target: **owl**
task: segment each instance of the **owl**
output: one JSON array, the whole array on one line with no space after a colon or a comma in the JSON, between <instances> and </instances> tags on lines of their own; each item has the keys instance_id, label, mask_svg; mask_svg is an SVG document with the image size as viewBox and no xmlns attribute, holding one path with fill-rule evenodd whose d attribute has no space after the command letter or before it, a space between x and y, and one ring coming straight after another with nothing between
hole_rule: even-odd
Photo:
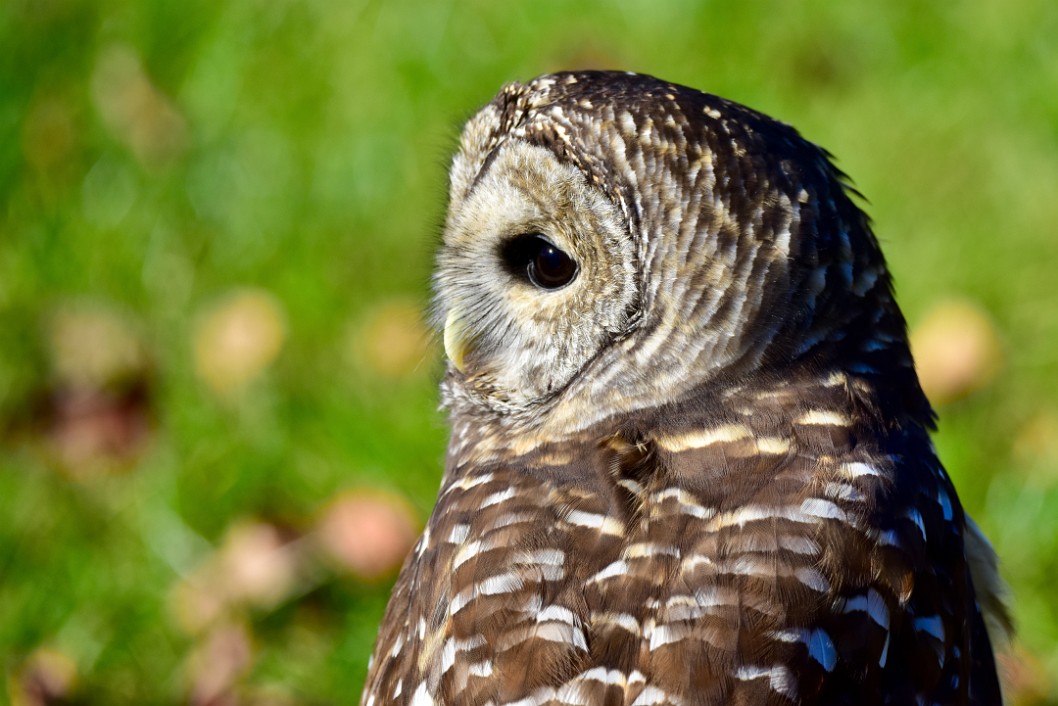
<instances>
[{"instance_id":1,"label":"owl","mask_svg":"<svg viewBox=\"0 0 1058 706\"><path fill-rule=\"evenodd\" d=\"M785 125L733 102L640 74L575 71L510 84L466 124L451 167L448 211L434 279L436 316L449 362L440 388L452 427L437 506L401 572L383 621L361 704L485 706L718 704L1001 704L990 633L1005 625L993 550L963 509L929 439L935 416L920 387L883 255L847 180L822 150Z\"/></svg>"}]
</instances>

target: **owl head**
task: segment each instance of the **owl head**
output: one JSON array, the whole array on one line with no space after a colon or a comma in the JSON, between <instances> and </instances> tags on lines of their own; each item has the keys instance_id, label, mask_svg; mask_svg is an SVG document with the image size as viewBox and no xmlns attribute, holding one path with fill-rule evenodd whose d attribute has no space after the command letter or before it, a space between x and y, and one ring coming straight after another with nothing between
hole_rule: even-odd
<instances>
[{"instance_id":1,"label":"owl head","mask_svg":"<svg viewBox=\"0 0 1058 706\"><path fill-rule=\"evenodd\" d=\"M686 398L706 386L718 387L800 365L818 372L857 361L865 375L895 348L909 366L903 320L892 301L889 275L865 216L852 201L843 177L821 149L801 138L794 129L727 100L642 75L608 72L550 74L524 84L510 84L466 124L450 172L449 208L434 281L436 322L442 329L450 367L442 391L447 405L515 425L556 424L567 430L583 428L608 416Z\"/></svg>"}]
</instances>

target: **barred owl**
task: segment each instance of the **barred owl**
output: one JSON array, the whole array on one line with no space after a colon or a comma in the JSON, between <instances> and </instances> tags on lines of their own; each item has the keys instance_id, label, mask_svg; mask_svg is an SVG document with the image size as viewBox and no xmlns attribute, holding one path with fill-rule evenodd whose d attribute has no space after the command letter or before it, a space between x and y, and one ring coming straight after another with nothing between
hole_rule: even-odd
<instances>
[{"instance_id":1,"label":"barred owl","mask_svg":"<svg viewBox=\"0 0 1058 706\"><path fill-rule=\"evenodd\" d=\"M449 206L434 282L448 365L441 392L453 426L439 500L395 587L369 670L362 704L558 705L747 704L998 704L1002 702L985 615L1003 620L992 549L965 513L929 439L934 414L919 385L883 255L844 175L794 129L735 103L643 75L577 71L511 84L467 123L451 168Z\"/></svg>"}]
</instances>

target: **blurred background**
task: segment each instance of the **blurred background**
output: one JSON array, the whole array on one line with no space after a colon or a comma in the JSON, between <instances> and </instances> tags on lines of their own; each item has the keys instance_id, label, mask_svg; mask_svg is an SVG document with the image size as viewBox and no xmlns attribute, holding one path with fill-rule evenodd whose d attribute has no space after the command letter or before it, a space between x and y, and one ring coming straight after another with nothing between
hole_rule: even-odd
<instances>
[{"instance_id":1,"label":"blurred background","mask_svg":"<svg viewBox=\"0 0 1058 706\"><path fill-rule=\"evenodd\" d=\"M420 321L444 205L446 162L461 122L508 81L568 67L639 70L724 95L787 121L832 151L865 195L897 281L925 384L942 417L936 442L966 506L997 545L1020 633L1002 661L1014 705L1058 702L1058 248L1058 4L1047 0L857 3L802 2L488 2L341 0L8 0L0 4L0 665L4 695L14 704L344 704L356 702L394 572L428 514L438 485L446 433L434 390L442 367L436 344Z\"/></svg>"}]
</instances>

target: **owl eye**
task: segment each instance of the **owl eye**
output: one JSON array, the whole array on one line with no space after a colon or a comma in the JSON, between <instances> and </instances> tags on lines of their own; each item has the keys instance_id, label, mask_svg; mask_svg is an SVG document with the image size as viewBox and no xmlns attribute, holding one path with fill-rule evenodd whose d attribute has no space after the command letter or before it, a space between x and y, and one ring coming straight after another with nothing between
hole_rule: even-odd
<instances>
[{"instance_id":1,"label":"owl eye","mask_svg":"<svg viewBox=\"0 0 1058 706\"><path fill-rule=\"evenodd\" d=\"M553 290L566 286L577 276L579 269L577 264L571 257L540 234L526 234L513 239L506 244L503 251L503 258L508 269L515 275L527 277L532 284L542 289Z\"/></svg>"}]
</instances>

